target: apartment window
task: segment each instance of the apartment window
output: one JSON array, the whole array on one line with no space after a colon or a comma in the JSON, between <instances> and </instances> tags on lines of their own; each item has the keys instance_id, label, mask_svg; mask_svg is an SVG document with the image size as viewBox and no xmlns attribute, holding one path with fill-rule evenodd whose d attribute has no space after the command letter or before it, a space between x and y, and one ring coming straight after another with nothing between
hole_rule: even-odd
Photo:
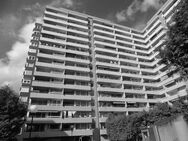
<instances>
[{"instance_id":1,"label":"apartment window","mask_svg":"<svg viewBox=\"0 0 188 141\"><path fill-rule=\"evenodd\" d=\"M45 124L38 124L34 123L33 125L32 123L32 131L31 128L31 124L27 124L27 127L26 132L31 132L29 131L36 132L41 132L45 130Z\"/></svg>"},{"instance_id":2,"label":"apartment window","mask_svg":"<svg viewBox=\"0 0 188 141\"><path fill-rule=\"evenodd\" d=\"M100 112L100 117L108 117L110 113L111 112Z\"/></svg>"},{"instance_id":3,"label":"apartment window","mask_svg":"<svg viewBox=\"0 0 188 141\"><path fill-rule=\"evenodd\" d=\"M60 124L49 124L48 129L59 129L60 128Z\"/></svg>"},{"instance_id":4,"label":"apartment window","mask_svg":"<svg viewBox=\"0 0 188 141\"><path fill-rule=\"evenodd\" d=\"M21 100L23 102L27 102L28 98L29 97L23 97L22 95ZM22 91L21 90L21 92L22 92Z\"/></svg>"},{"instance_id":5,"label":"apartment window","mask_svg":"<svg viewBox=\"0 0 188 141\"><path fill-rule=\"evenodd\" d=\"M38 44L39 43L33 42L32 41L31 45L36 47Z\"/></svg>"},{"instance_id":6,"label":"apartment window","mask_svg":"<svg viewBox=\"0 0 188 141\"><path fill-rule=\"evenodd\" d=\"M76 91L75 95L76 93L76 95L80 95L84 96L85 94L85 96L89 94L88 93L87 91Z\"/></svg>"},{"instance_id":7,"label":"apartment window","mask_svg":"<svg viewBox=\"0 0 188 141\"><path fill-rule=\"evenodd\" d=\"M21 92L27 92L25 93L29 92L29 87L22 87L21 90Z\"/></svg>"},{"instance_id":8,"label":"apartment window","mask_svg":"<svg viewBox=\"0 0 188 141\"><path fill-rule=\"evenodd\" d=\"M90 106L90 102L86 101L75 101L76 106Z\"/></svg>"},{"instance_id":9,"label":"apartment window","mask_svg":"<svg viewBox=\"0 0 188 141\"><path fill-rule=\"evenodd\" d=\"M101 129L105 129L106 128L106 124L105 123L101 123L100 127L101 125Z\"/></svg>"},{"instance_id":10,"label":"apartment window","mask_svg":"<svg viewBox=\"0 0 188 141\"><path fill-rule=\"evenodd\" d=\"M61 100L49 100L49 102L48 102L50 106L60 106L61 104Z\"/></svg>"},{"instance_id":11,"label":"apartment window","mask_svg":"<svg viewBox=\"0 0 188 141\"><path fill-rule=\"evenodd\" d=\"M34 35L33 40L39 40L39 37L35 37Z\"/></svg>"},{"instance_id":12,"label":"apartment window","mask_svg":"<svg viewBox=\"0 0 188 141\"><path fill-rule=\"evenodd\" d=\"M82 123L80 124L76 124L76 129L90 129L91 128L91 124L86 123Z\"/></svg>"},{"instance_id":13,"label":"apartment window","mask_svg":"<svg viewBox=\"0 0 188 141\"><path fill-rule=\"evenodd\" d=\"M31 60L35 60L35 56L29 56L28 59Z\"/></svg>"},{"instance_id":14,"label":"apartment window","mask_svg":"<svg viewBox=\"0 0 188 141\"><path fill-rule=\"evenodd\" d=\"M31 80L24 79L23 82L25 84L30 84Z\"/></svg>"},{"instance_id":15,"label":"apartment window","mask_svg":"<svg viewBox=\"0 0 188 141\"><path fill-rule=\"evenodd\" d=\"M78 111L74 113L74 117L78 118L79 117L84 117L82 118L87 117L91 117L91 112L82 111Z\"/></svg>"},{"instance_id":16,"label":"apartment window","mask_svg":"<svg viewBox=\"0 0 188 141\"><path fill-rule=\"evenodd\" d=\"M126 28L128 27L115 26L116 29L118 29L117 33L119 31L123 31L119 33L130 32L130 29ZM125 34L122 35L129 35L125 33Z\"/></svg>"},{"instance_id":17,"label":"apartment window","mask_svg":"<svg viewBox=\"0 0 188 141\"><path fill-rule=\"evenodd\" d=\"M51 118L56 117L60 117L60 112L50 112L49 114L48 112L48 117L53 117Z\"/></svg>"},{"instance_id":18,"label":"apartment window","mask_svg":"<svg viewBox=\"0 0 188 141\"><path fill-rule=\"evenodd\" d=\"M64 100L63 102L63 106L74 106L74 101L72 100Z\"/></svg>"},{"instance_id":19,"label":"apartment window","mask_svg":"<svg viewBox=\"0 0 188 141\"><path fill-rule=\"evenodd\" d=\"M62 129L63 131L72 130L74 128L74 124L70 124L64 123L66 124L62 124Z\"/></svg>"},{"instance_id":20,"label":"apartment window","mask_svg":"<svg viewBox=\"0 0 188 141\"><path fill-rule=\"evenodd\" d=\"M34 53L36 53L36 49L31 49L30 47L29 52Z\"/></svg>"},{"instance_id":21,"label":"apartment window","mask_svg":"<svg viewBox=\"0 0 188 141\"><path fill-rule=\"evenodd\" d=\"M43 99L31 99L31 105L47 105L47 100Z\"/></svg>"},{"instance_id":22,"label":"apartment window","mask_svg":"<svg viewBox=\"0 0 188 141\"><path fill-rule=\"evenodd\" d=\"M35 118L45 118L45 114L47 113L36 112L34 113L29 113L29 117L33 117L32 116Z\"/></svg>"}]
</instances>

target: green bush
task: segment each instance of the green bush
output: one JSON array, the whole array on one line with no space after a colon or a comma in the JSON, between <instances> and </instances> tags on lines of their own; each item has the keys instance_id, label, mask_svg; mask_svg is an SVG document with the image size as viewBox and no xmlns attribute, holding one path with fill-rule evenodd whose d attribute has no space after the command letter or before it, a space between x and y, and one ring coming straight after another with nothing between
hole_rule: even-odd
<instances>
[{"instance_id":1,"label":"green bush","mask_svg":"<svg viewBox=\"0 0 188 141\"><path fill-rule=\"evenodd\" d=\"M166 103L161 103L157 104L154 108L146 112L146 111L141 112L126 116L124 113L124 115L120 115L110 114L106 122L107 132L108 136L110 140L117 140L136 141L136 140L139 141L141 140L141 129L153 125L157 122L159 122L166 119L167 120L171 120L175 118L179 115L184 115L185 120L188 121L188 104L184 102L184 100L182 98L177 101L173 103L173 106L170 106Z\"/></svg>"}]
</instances>

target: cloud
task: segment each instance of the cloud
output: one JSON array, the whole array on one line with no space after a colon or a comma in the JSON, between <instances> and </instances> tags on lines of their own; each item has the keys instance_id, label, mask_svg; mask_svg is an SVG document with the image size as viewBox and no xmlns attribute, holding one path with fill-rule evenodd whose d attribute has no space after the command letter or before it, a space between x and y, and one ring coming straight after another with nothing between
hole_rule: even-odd
<instances>
[{"instance_id":1,"label":"cloud","mask_svg":"<svg viewBox=\"0 0 188 141\"><path fill-rule=\"evenodd\" d=\"M24 63L25 65L28 49L30 43L30 39L32 34L32 30L34 27L34 23L30 23L25 25L20 29L18 37L22 39L23 40L17 41L12 45L12 46L11 50L6 53L6 58L4 58L0 59L0 72L1 76L0 81L0 85L8 84L12 87L18 92L19 88L20 88L22 76L24 68Z\"/></svg>"},{"instance_id":2,"label":"cloud","mask_svg":"<svg viewBox=\"0 0 188 141\"><path fill-rule=\"evenodd\" d=\"M53 1L46 3L35 3L32 5L22 7L17 13L14 13L10 15L5 15L7 16L2 19L0 19L0 32L7 34L7 31L10 35L15 37L13 44L10 44L11 49L4 54L7 55L3 58L0 58L0 75L1 73L0 82L0 86L9 84L15 90L18 92L21 85L21 81L23 76L24 66L26 62L26 59L29 46L33 28L34 28L34 22L36 21L36 17L42 17L42 15L44 11L46 5L50 5L56 7L62 7L75 9L81 6L83 4L79 1L75 0L53 0Z\"/></svg>"},{"instance_id":3,"label":"cloud","mask_svg":"<svg viewBox=\"0 0 188 141\"><path fill-rule=\"evenodd\" d=\"M61 7L62 6L68 8L72 8L74 5L75 4L73 0L62 0L64 1L60 0L54 0L56 1L52 1L49 5L57 7Z\"/></svg>"},{"instance_id":4,"label":"cloud","mask_svg":"<svg viewBox=\"0 0 188 141\"><path fill-rule=\"evenodd\" d=\"M118 22L120 22L127 21L127 17L125 15L127 14L125 12L127 11L123 10L119 12L117 12L115 16Z\"/></svg>"},{"instance_id":5,"label":"cloud","mask_svg":"<svg viewBox=\"0 0 188 141\"><path fill-rule=\"evenodd\" d=\"M138 12L146 12L151 8L158 10L163 4L164 4L165 0L134 0L128 7L127 9L123 9L123 10L117 12L115 15L117 22L123 22L129 20L127 19L132 20L134 19L134 15Z\"/></svg>"},{"instance_id":6,"label":"cloud","mask_svg":"<svg viewBox=\"0 0 188 141\"><path fill-rule=\"evenodd\" d=\"M142 21L138 22L132 27L138 30L143 30L146 26L146 22L145 21Z\"/></svg>"},{"instance_id":7,"label":"cloud","mask_svg":"<svg viewBox=\"0 0 188 141\"><path fill-rule=\"evenodd\" d=\"M55 7L60 8L64 7L63 8L73 9L74 10L81 8L79 7L82 7L83 3L79 0L53 0L52 2L47 5L49 5Z\"/></svg>"},{"instance_id":8,"label":"cloud","mask_svg":"<svg viewBox=\"0 0 188 141\"><path fill-rule=\"evenodd\" d=\"M49 3L49 1L46 3L41 3L37 2L32 5L27 6L22 8L21 10L24 14L31 15L33 15L28 17L30 18L29 19L34 20L35 18L36 17L41 17L44 12L45 8L47 5L50 6L58 8L64 7L63 8L73 9L75 10L81 7L82 7L83 3L79 0L51 0ZM33 17L34 17L34 19L32 18Z\"/></svg>"},{"instance_id":9,"label":"cloud","mask_svg":"<svg viewBox=\"0 0 188 141\"><path fill-rule=\"evenodd\" d=\"M18 27L20 23L20 20L15 16L11 14L7 14L7 15L1 18L0 23L0 31L1 35L5 36L9 38L9 37L12 38L16 38L17 36L16 30Z\"/></svg>"},{"instance_id":10,"label":"cloud","mask_svg":"<svg viewBox=\"0 0 188 141\"><path fill-rule=\"evenodd\" d=\"M31 22L35 21L35 18L38 17L42 17L45 7L45 5L41 5L41 4L37 2L32 5L23 7L22 8L20 13L26 17L27 21Z\"/></svg>"}]
</instances>

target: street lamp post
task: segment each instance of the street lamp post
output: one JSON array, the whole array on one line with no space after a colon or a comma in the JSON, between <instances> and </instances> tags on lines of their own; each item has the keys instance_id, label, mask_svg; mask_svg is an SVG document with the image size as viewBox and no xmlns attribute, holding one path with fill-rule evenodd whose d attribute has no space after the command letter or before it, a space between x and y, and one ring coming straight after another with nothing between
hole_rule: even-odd
<instances>
[{"instance_id":1,"label":"street lamp post","mask_svg":"<svg viewBox=\"0 0 188 141\"><path fill-rule=\"evenodd\" d=\"M79 139L79 141L82 141L83 136L80 136Z\"/></svg>"},{"instance_id":2,"label":"street lamp post","mask_svg":"<svg viewBox=\"0 0 188 141\"><path fill-rule=\"evenodd\" d=\"M36 105L31 105L28 110L30 112L35 112L36 110ZM29 141L31 139L31 135L33 123L33 114L31 120L31 125L29 135Z\"/></svg>"},{"instance_id":3,"label":"street lamp post","mask_svg":"<svg viewBox=\"0 0 188 141\"><path fill-rule=\"evenodd\" d=\"M71 140L72 138L74 127L74 125L72 125L70 126L71 134Z\"/></svg>"},{"instance_id":4,"label":"street lamp post","mask_svg":"<svg viewBox=\"0 0 188 141\"><path fill-rule=\"evenodd\" d=\"M31 125L29 135L29 140L31 137L32 128L33 120L33 116L32 114Z\"/></svg>"}]
</instances>

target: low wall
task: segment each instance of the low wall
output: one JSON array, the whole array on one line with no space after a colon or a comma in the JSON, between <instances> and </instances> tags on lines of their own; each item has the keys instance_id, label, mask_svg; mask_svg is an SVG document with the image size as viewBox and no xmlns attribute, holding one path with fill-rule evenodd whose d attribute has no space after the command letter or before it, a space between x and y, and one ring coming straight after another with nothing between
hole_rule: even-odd
<instances>
[{"instance_id":1,"label":"low wall","mask_svg":"<svg viewBox=\"0 0 188 141\"><path fill-rule=\"evenodd\" d=\"M149 141L188 141L188 125L184 119L183 120L183 116L180 116L172 120L164 122L159 123L152 127L153 129L154 134L155 138L154 138L150 136L151 138L151 140Z\"/></svg>"}]
</instances>

